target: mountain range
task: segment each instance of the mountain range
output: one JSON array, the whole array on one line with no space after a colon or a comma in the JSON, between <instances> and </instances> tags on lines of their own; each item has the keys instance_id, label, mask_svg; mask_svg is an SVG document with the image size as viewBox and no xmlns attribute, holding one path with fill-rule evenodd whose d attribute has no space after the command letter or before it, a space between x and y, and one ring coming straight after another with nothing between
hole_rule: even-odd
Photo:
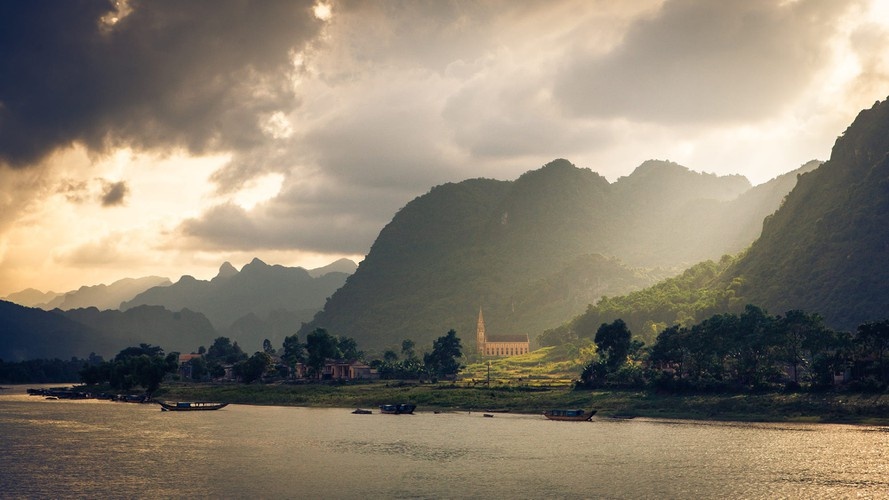
<instances>
[{"instance_id":1,"label":"mountain range","mask_svg":"<svg viewBox=\"0 0 889 500\"><path fill-rule=\"evenodd\" d=\"M186 275L172 285L167 278L152 277L120 280L110 285L85 286L65 294L45 293L31 289L12 294L0 305L0 360L17 360L47 357L86 357L91 351L108 358L126 347L143 343L159 345L168 351L192 352L202 345L206 347L219 335L228 335L249 351L259 350L266 338L279 347L285 336L295 333L303 322L310 320L336 288L340 287L357 265L348 259L342 259L321 268L310 270L266 264L257 258L239 271L226 261L215 278L207 282ZM55 304L52 310L41 310Z\"/></svg>"},{"instance_id":2,"label":"mountain range","mask_svg":"<svg viewBox=\"0 0 889 500\"><path fill-rule=\"evenodd\" d=\"M698 173L668 161L648 161L612 184L595 172L559 159L510 181L475 179L438 186L407 204L380 233L358 270L334 293L314 319L300 330L302 336L318 326L355 339L368 350L392 348L409 338L422 345L453 328L464 338L472 338L479 309L484 309L488 332L536 334L580 313L598 298L637 290L673 274L698 261L740 251L756 238L764 218L775 211L796 182L796 174L816 168L816 161L753 189L745 177Z\"/></svg>"},{"instance_id":3,"label":"mountain range","mask_svg":"<svg viewBox=\"0 0 889 500\"><path fill-rule=\"evenodd\" d=\"M689 326L717 313L740 312L748 304L759 306L773 314L783 314L794 309L821 315L827 326L842 331L854 330L860 324L889 318L889 101L882 101L861 112L835 143L829 160L813 170L799 173L796 185L775 213L765 218L760 237L736 257L698 264L681 275L628 295L601 300L581 315L561 327L546 333L548 346L575 337L589 336L599 324L620 318L646 341L652 341L658 329L675 324Z\"/></svg>"},{"instance_id":4,"label":"mountain range","mask_svg":"<svg viewBox=\"0 0 889 500\"><path fill-rule=\"evenodd\" d=\"M128 300L149 288L167 286L171 284L168 278L150 276L139 278L127 278L116 281L108 285L102 284L91 286L83 286L76 290L65 293L44 292L31 288L8 295L4 300L30 307L35 307L46 310L59 309L65 310L88 307L95 307L102 310L109 309L118 309L123 301Z\"/></svg>"}]
</instances>

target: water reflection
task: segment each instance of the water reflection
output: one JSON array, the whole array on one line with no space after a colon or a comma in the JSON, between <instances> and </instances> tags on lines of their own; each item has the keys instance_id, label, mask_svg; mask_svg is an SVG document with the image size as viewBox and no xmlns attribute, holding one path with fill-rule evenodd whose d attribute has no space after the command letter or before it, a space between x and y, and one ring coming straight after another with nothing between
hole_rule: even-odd
<instances>
[{"instance_id":1,"label":"water reflection","mask_svg":"<svg viewBox=\"0 0 889 500\"><path fill-rule=\"evenodd\" d=\"M523 498L542 496L561 498L796 498L881 497L888 491L886 453L889 437L884 427L805 424L726 423L636 419L630 420L596 419L580 423L549 421L538 415L499 414L487 419L478 414L352 415L348 409L315 409L232 405L216 412L160 412L157 406L93 401L48 401L0 393L0 497L307 497L386 496L412 498Z\"/></svg>"}]
</instances>

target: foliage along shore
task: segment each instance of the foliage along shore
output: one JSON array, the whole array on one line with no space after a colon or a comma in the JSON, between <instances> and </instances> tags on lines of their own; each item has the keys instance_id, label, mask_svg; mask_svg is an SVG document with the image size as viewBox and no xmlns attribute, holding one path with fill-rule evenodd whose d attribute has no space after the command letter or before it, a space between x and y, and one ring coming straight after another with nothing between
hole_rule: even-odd
<instances>
[{"instance_id":1,"label":"foliage along shore","mask_svg":"<svg viewBox=\"0 0 889 500\"><path fill-rule=\"evenodd\" d=\"M585 408L598 410L597 418L628 418L635 417L724 421L833 423L889 425L889 398L882 394L811 392L740 394L665 394L649 391L598 390L573 389L566 387L511 387L501 388L463 385L459 383L425 384L389 381L383 382L340 384L276 384L258 385L220 384L168 384L155 394L155 399L221 401L237 404L374 409L380 404L406 402L417 404L419 411L504 411L516 413L538 413L551 408Z\"/></svg>"}]
</instances>

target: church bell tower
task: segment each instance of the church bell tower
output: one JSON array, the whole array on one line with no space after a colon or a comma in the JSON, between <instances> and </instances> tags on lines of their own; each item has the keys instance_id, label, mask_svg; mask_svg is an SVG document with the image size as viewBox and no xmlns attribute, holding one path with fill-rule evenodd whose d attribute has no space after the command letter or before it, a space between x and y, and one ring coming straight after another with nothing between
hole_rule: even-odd
<instances>
[{"instance_id":1,"label":"church bell tower","mask_svg":"<svg viewBox=\"0 0 889 500\"><path fill-rule=\"evenodd\" d=\"M480 355L485 355L486 334L485 329L485 325L482 310L480 306L477 327L477 350Z\"/></svg>"}]
</instances>

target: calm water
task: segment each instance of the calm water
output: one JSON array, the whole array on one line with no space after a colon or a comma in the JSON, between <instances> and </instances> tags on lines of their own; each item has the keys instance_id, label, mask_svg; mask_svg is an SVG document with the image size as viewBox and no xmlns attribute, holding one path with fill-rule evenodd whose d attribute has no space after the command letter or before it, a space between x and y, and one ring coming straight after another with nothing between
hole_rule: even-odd
<instances>
[{"instance_id":1,"label":"calm water","mask_svg":"<svg viewBox=\"0 0 889 500\"><path fill-rule=\"evenodd\" d=\"M0 498L116 497L335 498L354 497L509 498L889 498L889 428L834 425L738 424L679 421L594 419L587 423L552 422L538 416L500 414L485 419L480 412L403 415L352 415L348 409L315 409L232 405L214 412L160 412L158 406L92 401L48 401L22 394L23 389L0 391Z\"/></svg>"}]
</instances>

